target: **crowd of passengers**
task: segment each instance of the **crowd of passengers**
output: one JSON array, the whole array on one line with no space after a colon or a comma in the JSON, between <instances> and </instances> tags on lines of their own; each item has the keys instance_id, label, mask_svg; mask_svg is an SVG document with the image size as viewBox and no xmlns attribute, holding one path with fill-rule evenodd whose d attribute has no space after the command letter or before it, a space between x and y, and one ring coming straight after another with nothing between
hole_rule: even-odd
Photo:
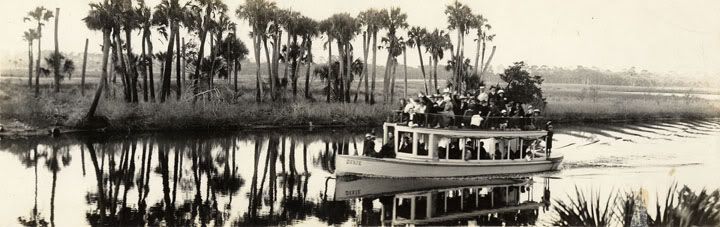
<instances>
[{"instance_id":1,"label":"crowd of passengers","mask_svg":"<svg viewBox=\"0 0 720 227\"><path fill-rule=\"evenodd\" d=\"M528 140L522 143L522 147L512 146L508 143L495 143L495 150L491 152L486 150L486 147L483 141L479 141L477 147L474 140L468 140L462 147L459 139L442 138L438 143L438 159L460 159L463 157L462 152L465 152L464 159L467 160L518 159L525 159L530 160L540 157L544 157L550 148L551 144L547 144L540 139ZM375 152L375 136L369 133L365 137L363 155L372 157L383 158L394 158L396 155L394 151L394 139L392 133L388 133L388 142L383 145L379 151ZM408 133L403 135L399 142L398 152L411 154L413 149L412 134ZM429 150L423 141L418 141L417 155L424 156L428 155Z\"/></svg>"},{"instance_id":2,"label":"crowd of passengers","mask_svg":"<svg viewBox=\"0 0 720 227\"><path fill-rule=\"evenodd\" d=\"M445 89L442 94L426 95L420 92L417 97L400 100L400 106L396 111L400 118L400 123L413 127L425 127L444 128L448 127L477 128L495 130L532 130L537 129L536 118L540 116L540 110L530 105L515 101L510 97L506 96L504 90L492 86L487 92L483 86L476 92L468 92L464 94L451 93L449 89Z\"/></svg>"}]
</instances>

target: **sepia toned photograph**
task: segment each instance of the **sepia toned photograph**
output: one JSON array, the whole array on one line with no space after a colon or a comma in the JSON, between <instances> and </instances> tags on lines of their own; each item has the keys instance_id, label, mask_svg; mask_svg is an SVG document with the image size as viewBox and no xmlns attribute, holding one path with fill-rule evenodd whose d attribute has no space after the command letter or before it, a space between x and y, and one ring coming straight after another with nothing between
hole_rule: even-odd
<instances>
[{"instance_id":1,"label":"sepia toned photograph","mask_svg":"<svg viewBox=\"0 0 720 227\"><path fill-rule=\"evenodd\" d=\"M528 226L720 226L720 12L720 1L633 0L629 1L507 0L25 0L0 3L0 176L0 226Z\"/></svg>"}]
</instances>

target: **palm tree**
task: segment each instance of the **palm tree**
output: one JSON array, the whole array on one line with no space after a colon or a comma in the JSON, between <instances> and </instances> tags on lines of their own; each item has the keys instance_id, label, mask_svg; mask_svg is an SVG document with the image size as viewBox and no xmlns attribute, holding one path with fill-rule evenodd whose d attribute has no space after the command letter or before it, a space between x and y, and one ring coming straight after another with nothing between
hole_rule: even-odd
<instances>
[{"instance_id":1,"label":"palm tree","mask_svg":"<svg viewBox=\"0 0 720 227\"><path fill-rule=\"evenodd\" d=\"M58 57L60 56L58 39L58 34L59 12L60 8L56 8L55 18L54 37L54 42L55 46L54 53L53 57ZM60 82L61 78L60 69L60 64L56 64L55 64L53 69L54 73L54 77L55 85L54 92L57 92L56 93L60 91ZM55 59L55 63L61 63L60 59Z\"/></svg>"},{"instance_id":2,"label":"palm tree","mask_svg":"<svg viewBox=\"0 0 720 227\"><path fill-rule=\"evenodd\" d=\"M121 23L125 36L125 45L127 60L127 69L126 76L129 87L131 102L137 103L139 101L138 94L138 76L139 76L136 65L137 57L132 50L132 38L131 34L133 30L140 29L140 24L141 18L137 11L132 6L132 1L124 1L119 6L119 10L121 13Z\"/></svg>"},{"instance_id":3,"label":"palm tree","mask_svg":"<svg viewBox=\"0 0 720 227\"><path fill-rule=\"evenodd\" d=\"M320 22L319 27L320 32L324 33L327 37L327 41L324 46L328 49L328 56L327 61L328 61L327 65L328 69L327 77L326 102L330 103L331 91L331 80L333 68L332 57L332 44L334 33L335 26L333 21L329 18L328 18ZM317 72L317 67L316 70Z\"/></svg>"},{"instance_id":4,"label":"palm tree","mask_svg":"<svg viewBox=\"0 0 720 227\"><path fill-rule=\"evenodd\" d=\"M46 63L50 68L54 72L52 73L60 75L58 79L63 79L62 74L66 74L74 72L74 62L68 59L61 53L53 53L45 59ZM59 86L59 83L56 83L55 86Z\"/></svg>"},{"instance_id":5,"label":"palm tree","mask_svg":"<svg viewBox=\"0 0 720 227\"><path fill-rule=\"evenodd\" d=\"M83 62L81 74L81 95L84 96L85 94L85 78L87 59L87 54L89 39L86 38L85 43L85 45L83 55Z\"/></svg>"},{"instance_id":6,"label":"palm tree","mask_svg":"<svg viewBox=\"0 0 720 227\"><path fill-rule=\"evenodd\" d=\"M471 9L468 6L457 1L447 6L444 12L448 17L448 29L457 31L457 41L455 57L453 58L464 59L464 37L476 21ZM461 64L458 64L454 70L454 80L456 85L455 89L459 92L462 92L462 76L463 74Z\"/></svg>"},{"instance_id":7,"label":"palm tree","mask_svg":"<svg viewBox=\"0 0 720 227\"><path fill-rule=\"evenodd\" d=\"M71 79L71 77L75 70L75 66L74 61L73 61L70 59L65 59L62 66L61 72L68 75L68 79Z\"/></svg>"},{"instance_id":8,"label":"palm tree","mask_svg":"<svg viewBox=\"0 0 720 227\"><path fill-rule=\"evenodd\" d=\"M220 55L224 58L228 66L227 69L228 75L237 68L234 64L245 59L245 58L249 52L247 48L243 42L235 37L235 33L230 33L218 46ZM234 78L234 91L238 93L238 85L237 74L235 71Z\"/></svg>"},{"instance_id":9,"label":"palm tree","mask_svg":"<svg viewBox=\"0 0 720 227\"><path fill-rule=\"evenodd\" d=\"M451 46L449 34L445 33L443 30L435 29L432 33L428 33L424 40L423 39L423 44L426 48L426 52L429 52L432 58L433 70L432 78L434 82L434 92L439 94L439 90L437 76L437 69L438 63L444 56L444 49L451 49Z\"/></svg>"},{"instance_id":10,"label":"palm tree","mask_svg":"<svg viewBox=\"0 0 720 227\"><path fill-rule=\"evenodd\" d=\"M303 39L301 46L302 52L300 55L304 62L306 66L305 85L305 99L312 99L312 95L310 91L310 73L311 65L313 61L312 48L312 42L313 38L317 36L319 32L318 27L318 22L306 16L302 16L297 22L298 26L298 32Z\"/></svg>"},{"instance_id":11,"label":"palm tree","mask_svg":"<svg viewBox=\"0 0 720 227\"><path fill-rule=\"evenodd\" d=\"M33 64L33 44L34 40L39 38L39 35L35 29L28 29L30 30L24 32L23 37L24 40L28 42L28 58L29 56L28 65L28 74L29 78L28 83L28 87L32 87Z\"/></svg>"},{"instance_id":12,"label":"palm tree","mask_svg":"<svg viewBox=\"0 0 720 227\"><path fill-rule=\"evenodd\" d=\"M421 48L424 39L427 34L427 30L418 26L413 26L408 32L408 39L407 43L410 48L417 47L418 55L419 56L422 75L425 88L425 93L427 94L429 90L428 89L424 64Z\"/></svg>"},{"instance_id":13,"label":"palm tree","mask_svg":"<svg viewBox=\"0 0 720 227\"><path fill-rule=\"evenodd\" d=\"M164 61L164 66L162 69L160 99L160 103L165 102L166 98L170 95L171 78L170 76L172 72L172 62L174 54L175 44L178 26L178 22L182 16L182 12L180 12L180 8L178 0L163 0L156 8L153 18L154 24L162 26L163 28L160 33L165 32L164 27L170 27L169 33L165 33L168 43L168 44ZM202 56L202 52L200 52L199 56Z\"/></svg>"},{"instance_id":14,"label":"palm tree","mask_svg":"<svg viewBox=\"0 0 720 227\"><path fill-rule=\"evenodd\" d=\"M253 43L256 66L256 102L262 102L263 93L263 89L260 74L261 67L260 58L261 44L262 40L266 39L267 29L268 25L271 23L273 14L277 7L275 3L264 0L247 0L245 4L240 6L236 11L236 15L238 18L247 20L252 30L250 34L253 39ZM265 55L268 55L267 50ZM269 60L267 63L270 64Z\"/></svg>"},{"instance_id":15,"label":"palm tree","mask_svg":"<svg viewBox=\"0 0 720 227\"><path fill-rule=\"evenodd\" d=\"M23 20L26 21L33 21L33 20L37 23L37 27L36 32L37 30L38 50L38 54L36 62L36 74L35 83L36 85L35 90L36 96L39 96L39 80L40 72L41 50L42 28L45 22L49 21L49 19L53 18L53 13L45 8L41 6L42 7L37 7L32 11L28 12L27 15Z\"/></svg>"},{"instance_id":16,"label":"palm tree","mask_svg":"<svg viewBox=\"0 0 720 227\"><path fill-rule=\"evenodd\" d=\"M343 84L340 93L344 102L350 102L350 90L352 79L352 48L350 44L356 35L360 30L360 23L353 17L346 13L339 14L334 14L331 18L334 23L334 32L338 47L338 50L340 58L340 72L342 83Z\"/></svg>"},{"instance_id":17,"label":"palm tree","mask_svg":"<svg viewBox=\"0 0 720 227\"><path fill-rule=\"evenodd\" d=\"M390 90L390 85L389 81L390 77L390 67L392 62L396 61L396 57L402 53L402 49L399 44L399 40L396 36L397 29L403 29L408 27L407 18L407 14L401 12L401 8L391 8L390 11L386 10L382 10L381 13L382 27L388 29L387 37L383 37L383 42L388 44L386 47L388 51L388 58L386 62L386 66L384 78L384 89L383 93L385 102L391 101L392 97L389 97L387 92Z\"/></svg>"},{"instance_id":18,"label":"palm tree","mask_svg":"<svg viewBox=\"0 0 720 227\"><path fill-rule=\"evenodd\" d=\"M367 63L368 61L368 55L369 49L373 49L373 65L371 89L368 89L368 80L370 76L368 70L367 64L366 63L363 70L363 74L366 75L365 86L365 102L367 103L374 104L374 96L376 73L376 62L377 40L377 33L379 29L381 24L381 20L379 20L379 15L380 11L373 9L369 9L362 12L358 15L358 19L363 26L365 26L366 30L363 35L363 48L364 62ZM372 41L372 47L371 44L371 39Z\"/></svg>"},{"instance_id":19,"label":"palm tree","mask_svg":"<svg viewBox=\"0 0 720 227\"><path fill-rule=\"evenodd\" d=\"M136 9L136 11L138 26L142 31L141 54L139 64L141 68L141 75L143 79L143 101L148 102L148 95L150 96L150 100L155 101L153 76L152 67L153 63L152 56L153 56L152 49L152 44L150 40L150 28L152 25L152 14L149 7L145 4L144 0L140 0ZM150 83L148 86L148 75L150 78Z\"/></svg>"},{"instance_id":20,"label":"palm tree","mask_svg":"<svg viewBox=\"0 0 720 227\"><path fill-rule=\"evenodd\" d=\"M372 81L370 87L370 91L368 92L367 80L365 80L365 101L371 104L375 104L375 79L377 67L376 61L377 59L377 33L380 29L382 25L381 15L381 11L374 9L369 9L362 12L358 16L358 18L365 27L365 34L367 35L367 39L363 43L363 52L365 59L366 63L368 62L367 57L369 48L373 50L373 62ZM367 64L365 65L364 74L368 75ZM372 45L369 44L372 39ZM369 101L367 100L369 95Z\"/></svg>"},{"instance_id":21,"label":"palm tree","mask_svg":"<svg viewBox=\"0 0 720 227\"><path fill-rule=\"evenodd\" d=\"M103 43L102 47L103 55L101 69L101 78L90 108L84 120L90 120L94 118L94 114L100 99L104 87L107 83L107 69L110 44L110 34L113 27L114 27L115 21L112 15L112 6L105 0L104 3L90 3L90 10L87 17L83 19L89 30L101 30L103 34Z\"/></svg>"}]
</instances>

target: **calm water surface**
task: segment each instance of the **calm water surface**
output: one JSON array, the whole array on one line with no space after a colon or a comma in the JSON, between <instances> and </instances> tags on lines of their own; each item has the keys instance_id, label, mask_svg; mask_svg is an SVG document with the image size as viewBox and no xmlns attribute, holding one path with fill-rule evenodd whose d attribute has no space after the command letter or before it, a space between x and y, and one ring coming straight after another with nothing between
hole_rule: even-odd
<instances>
[{"instance_id":1,"label":"calm water surface","mask_svg":"<svg viewBox=\"0 0 720 227\"><path fill-rule=\"evenodd\" d=\"M552 204L557 200L571 200L576 187L582 190L600 192L642 190L662 198L670 185L676 182L694 189L720 187L720 120L705 120L630 124L576 125L558 126L554 152L565 154L565 160L560 171L518 176L416 180L386 179L336 179L334 175L334 156L340 153L354 153L362 150L362 134L339 131L245 132L205 135L171 134L150 134L108 137L76 136L50 139L0 140L1 187L0 226L14 226L36 222L60 226L78 226L108 224L136 225L145 224L187 225L192 224L225 225L370 225L393 224L476 225L548 225L555 216ZM655 196L649 196L648 205L654 207Z\"/></svg>"}]
</instances>

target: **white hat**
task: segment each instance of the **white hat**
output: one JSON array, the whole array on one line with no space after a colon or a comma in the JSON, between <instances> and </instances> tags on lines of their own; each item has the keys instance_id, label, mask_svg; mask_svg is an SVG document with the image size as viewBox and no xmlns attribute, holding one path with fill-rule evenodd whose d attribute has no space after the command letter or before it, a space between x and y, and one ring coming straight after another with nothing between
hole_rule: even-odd
<instances>
[{"instance_id":1,"label":"white hat","mask_svg":"<svg viewBox=\"0 0 720 227\"><path fill-rule=\"evenodd\" d=\"M504 93L504 90L498 90L498 93Z\"/></svg>"}]
</instances>

